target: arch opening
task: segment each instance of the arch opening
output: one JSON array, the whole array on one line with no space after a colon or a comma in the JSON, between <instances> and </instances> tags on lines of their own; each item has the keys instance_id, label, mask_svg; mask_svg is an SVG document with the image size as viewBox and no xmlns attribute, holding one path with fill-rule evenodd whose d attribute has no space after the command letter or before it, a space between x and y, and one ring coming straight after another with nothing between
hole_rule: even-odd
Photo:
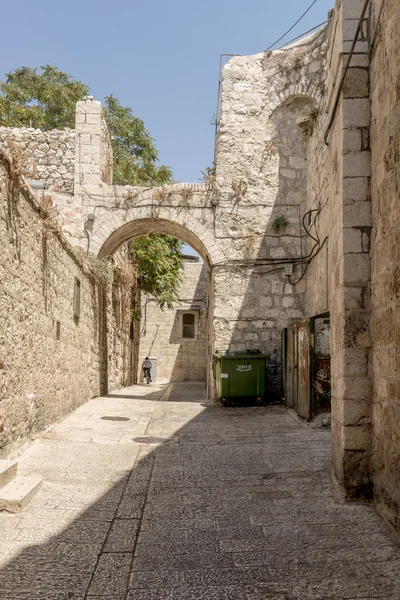
<instances>
[{"instance_id":1,"label":"arch opening","mask_svg":"<svg viewBox=\"0 0 400 600\"><path fill-rule=\"evenodd\" d=\"M113 231L102 244L98 253L99 258L111 257L130 242L133 238L144 237L150 234L161 234L173 236L194 250L199 255L195 261L188 256L183 256L184 264L182 280L178 296L172 309L161 309L153 298L143 295L140 299L140 321L134 325L134 335L132 341L132 350L135 355L132 359L134 374L132 383L143 382L141 366L145 357L149 356L154 362L154 380L161 384L183 381L203 381L210 396L212 387L211 360L213 345L212 327L213 319L213 281L211 253L201 239L187 227L174 221L160 218L140 218L125 223ZM186 321L188 314L192 315L191 330L189 335Z\"/></svg>"},{"instance_id":2,"label":"arch opening","mask_svg":"<svg viewBox=\"0 0 400 600\"><path fill-rule=\"evenodd\" d=\"M188 228L182 225L170 220L158 218L145 218L130 221L124 224L111 233L102 245L98 253L98 257L102 258L113 255L118 249L122 245L134 237L145 236L152 233L161 234L165 234L174 236L193 248L202 258L208 266L212 266L213 262L211 254L202 240Z\"/></svg>"}]
</instances>

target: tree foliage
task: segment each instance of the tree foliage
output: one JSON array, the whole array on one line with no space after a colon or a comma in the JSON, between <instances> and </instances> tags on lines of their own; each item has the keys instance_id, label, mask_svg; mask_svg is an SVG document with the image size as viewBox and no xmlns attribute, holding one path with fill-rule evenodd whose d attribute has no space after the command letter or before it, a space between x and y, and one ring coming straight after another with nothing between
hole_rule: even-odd
<instances>
[{"instance_id":1,"label":"tree foliage","mask_svg":"<svg viewBox=\"0 0 400 600\"><path fill-rule=\"evenodd\" d=\"M74 128L75 124L75 107L77 102L89 94L89 87L53 66L48 65L39 69L27 67L21 67L12 72L7 73L5 82L0 82L0 125L8 127L32 127L44 130ZM147 130L143 121L133 115L131 108L122 106L116 96L110 95L105 98L104 114L112 141L114 161L113 170L114 183L121 185L148 186L163 185L172 181L172 172L167 166L157 165L158 153L153 139ZM172 236L151 234L145 237L134 239L130 244L133 262L137 265L139 287L146 294L153 296L161 308L171 307L177 295L181 279L182 262L180 255L182 243Z\"/></svg>"},{"instance_id":2,"label":"tree foliage","mask_svg":"<svg viewBox=\"0 0 400 600\"><path fill-rule=\"evenodd\" d=\"M0 125L8 127L32 127L44 130L71 128L75 127L75 107L77 102L89 94L89 87L53 66L47 65L39 69L24 66L6 74L6 80L0 83ZM163 185L172 181L172 171L164 165L157 165L158 153L154 143L142 120L133 115L131 108L122 106L116 96L110 95L105 98L104 113L111 137L114 157L114 183L121 185L148 186Z\"/></svg>"},{"instance_id":3,"label":"tree foliage","mask_svg":"<svg viewBox=\"0 0 400 600\"><path fill-rule=\"evenodd\" d=\"M131 108L122 106L116 97L110 95L105 98L104 113L112 141L114 160L114 183L121 185L150 186L155 185L162 185L172 181L172 171L164 165L157 166L158 154L153 139L149 134L142 120L133 115Z\"/></svg>"},{"instance_id":4,"label":"tree foliage","mask_svg":"<svg viewBox=\"0 0 400 600\"><path fill-rule=\"evenodd\" d=\"M178 296L183 266L183 262L181 256L182 242L173 236L160 234L150 234L146 236L134 238L130 243L130 249L133 261L136 266L138 275L138 282L140 290L147 295L153 296L161 309L167 307L171 309Z\"/></svg>"},{"instance_id":5,"label":"tree foliage","mask_svg":"<svg viewBox=\"0 0 400 600\"><path fill-rule=\"evenodd\" d=\"M75 124L75 108L76 102L83 99L89 92L88 86L54 67L48 65L42 68L40 73L37 68L23 67L18 68L13 72L6 73L6 82L0 82L0 125L8 127L32 127L44 130L73 128Z\"/></svg>"}]
</instances>

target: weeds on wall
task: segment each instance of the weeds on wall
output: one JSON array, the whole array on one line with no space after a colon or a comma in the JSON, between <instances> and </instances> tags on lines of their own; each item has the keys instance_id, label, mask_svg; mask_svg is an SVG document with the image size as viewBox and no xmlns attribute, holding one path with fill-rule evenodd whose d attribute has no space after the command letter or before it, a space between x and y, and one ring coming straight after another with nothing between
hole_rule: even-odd
<instances>
[{"instance_id":1,"label":"weeds on wall","mask_svg":"<svg viewBox=\"0 0 400 600\"><path fill-rule=\"evenodd\" d=\"M201 176L200 180L204 182L207 186L206 197L210 204L211 208L215 208L219 205L221 193L218 187L216 177L216 169L214 164L210 167L206 167L204 171L201 171L202 178Z\"/></svg>"},{"instance_id":2,"label":"weeds on wall","mask_svg":"<svg viewBox=\"0 0 400 600\"><path fill-rule=\"evenodd\" d=\"M22 174L24 163L24 155L21 147L10 138L6 137L5 139L7 143L9 154L11 159L10 170L11 179L15 185L22 185Z\"/></svg>"},{"instance_id":3,"label":"weeds on wall","mask_svg":"<svg viewBox=\"0 0 400 600\"><path fill-rule=\"evenodd\" d=\"M236 199L240 202L244 197L247 191L248 187L248 186L245 180L242 179L238 181L234 180L232 181L231 186L235 193Z\"/></svg>"},{"instance_id":4,"label":"weeds on wall","mask_svg":"<svg viewBox=\"0 0 400 600\"><path fill-rule=\"evenodd\" d=\"M136 305L137 287L137 270L134 264L131 263L115 266L113 273L112 292L112 299L116 321L118 326L123 327L134 319L132 313Z\"/></svg>"},{"instance_id":5,"label":"weeds on wall","mask_svg":"<svg viewBox=\"0 0 400 600\"><path fill-rule=\"evenodd\" d=\"M211 189L213 189L216 183L216 172L215 165L211 165L213 166L207 166L204 171L200 171L202 176L200 179Z\"/></svg>"},{"instance_id":6,"label":"weeds on wall","mask_svg":"<svg viewBox=\"0 0 400 600\"><path fill-rule=\"evenodd\" d=\"M183 205L188 206L190 202L193 197L193 190L189 188L185 188L180 191L181 198L182 196Z\"/></svg>"},{"instance_id":7,"label":"weeds on wall","mask_svg":"<svg viewBox=\"0 0 400 600\"><path fill-rule=\"evenodd\" d=\"M158 187L154 189L153 196L154 200L159 204L163 204L171 198L171 191L167 188L164 186L160 187Z\"/></svg>"},{"instance_id":8,"label":"weeds on wall","mask_svg":"<svg viewBox=\"0 0 400 600\"><path fill-rule=\"evenodd\" d=\"M255 235L251 235L245 239L243 246L243 254L246 259L254 258L256 254L257 250L257 238Z\"/></svg>"},{"instance_id":9,"label":"weeds on wall","mask_svg":"<svg viewBox=\"0 0 400 600\"><path fill-rule=\"evenodd\" d=\"M271 222L271 227L274 232L278 234L283 232L286 228L288 226L289 222L286 216L285 215L281 215L277 217L276 217L272 223Z\"/></svg>"},{"instance_id":10,"label":"weeds on wall","mask_svg":"<svg viewBox=\"0 0 400 600\"><path fill-rule=\"evenodd\" d=\"M264 51L263 56L261 63L262 69L265 70L268 68L269 64L269 60L272 55L272 51L270 50L266 51Z\"/></svg>"},{"instance_id":11,"label":"weeds on wall","mask_svg":"<svg viewBox=\"0 0 400 600\"><path fill-rule=\"evenodd\" d=\"M313 108L310 112L308 117L303 121L299 123L299 126L302 130L304 135L308 136L309 138L313 133L315 124L317 120L318 116L318 110L317 108Z\"/></svg>"},{"instance_id":12,"label":"weeds on wall","mask_svg":"<svg viewBox=\"0 0 400 600\"><path fill-rule=\"evenodd\" d=\"M86 265L94 276L100 283L107 284L111 283L113 276L113 272L112 265L111 261L109 257L99 258L92 254L87 254L83 249L78 247L79 248L74 248L75 253L80 260Z\"/></svg>"}]
</instances>

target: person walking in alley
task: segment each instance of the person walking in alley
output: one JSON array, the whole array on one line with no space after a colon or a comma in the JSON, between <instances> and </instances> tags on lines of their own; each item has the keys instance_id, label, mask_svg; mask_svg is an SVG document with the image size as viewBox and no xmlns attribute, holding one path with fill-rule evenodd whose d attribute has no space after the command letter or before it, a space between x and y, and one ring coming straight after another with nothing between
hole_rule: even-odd
<instances>
[{"instance_id":1,"label":"person walking in alley","mask_svg":"<svg viewBox=\"0 0 400 600\"><path fill-rule=\"evenodd\" d=\"M144 378L147 382L148 385L151 381L151 370L152 364L148 357L145 357L145 359L143 362L142 367L144 375Z\"/></svg>"}]
</instances>

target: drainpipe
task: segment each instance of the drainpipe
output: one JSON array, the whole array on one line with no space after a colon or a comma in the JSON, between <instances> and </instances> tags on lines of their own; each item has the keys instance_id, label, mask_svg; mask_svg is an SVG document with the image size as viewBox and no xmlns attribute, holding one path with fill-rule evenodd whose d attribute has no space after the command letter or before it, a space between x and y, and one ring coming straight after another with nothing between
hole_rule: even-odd
<instances>
[{"instance_id":1,"label":"drainpipe","mask_svg":"<svg viewBox=\"0 0 400 600\"><path fill-rule=\"evenodd\" d=\"M49 187L49 183L47 181L41 180L33 180L27 179L25 178L26 183L34 190L44 190Z\"/></svg>"}]
</instances>

